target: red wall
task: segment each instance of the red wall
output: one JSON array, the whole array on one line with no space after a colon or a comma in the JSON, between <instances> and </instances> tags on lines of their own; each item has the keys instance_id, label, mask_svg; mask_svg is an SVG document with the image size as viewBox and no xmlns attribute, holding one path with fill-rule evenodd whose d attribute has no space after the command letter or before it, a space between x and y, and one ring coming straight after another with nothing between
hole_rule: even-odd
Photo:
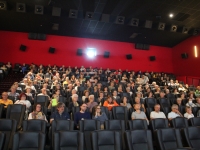
<instances>
[{"instance_id":1,"label":"red wall","mask_svg":"<svg viewBox=\"0 0 200 150\"><path fill-rule=\"evenodd\" d=\"M145 71L145 70L161 72L169 72L173 73L172 56L172 49L170 48L154 46L151 46L149 51L135 50L135 45L131 43L118 42L114 41L110 41L91 39L71 37L62 36L48 35L46 41L33 40L29 40L27 33L14 32L0 31L0 61L6 62L9 61L13 63L17 62L20 63L28 63L45 64L43 65L51 64L76 66L82 66L80 65L88 66L99 67L115 69L127 69L140 70ZM81 56L77 56L76 53L78 48L82 48L84 52L87 47L97 48L97 57L94 59L88 59L85 55ZM26 45L28 49L24 52L20 51L19 48L21 44ZM55 47L56 49L55 53L53 54L48 53L49 46ZM104 51L110 51L110 58L104 58L103 55ZM132 54L133 57L132 60L127 60L125 56L127 54ZM156 56L156 61L153 62L149 61L149 56Z\"/></svg>"},{"instance_id":2,"label":"red wall","mask_svg":"<svg viewBox=\"0 0 200 150\"><path fill-rule=\"evenodd\" d=\"M182 42L173 48L173 57L174 73L177 75L185 76L200 77L200 36L194 36ZM194 53L194 47L196 44L198 51L198 56L199 57L195 58ZM184 52L188 53L188 59L182 59L181 56L182 53L186 53Z\"/></svg>"}]
</instances>

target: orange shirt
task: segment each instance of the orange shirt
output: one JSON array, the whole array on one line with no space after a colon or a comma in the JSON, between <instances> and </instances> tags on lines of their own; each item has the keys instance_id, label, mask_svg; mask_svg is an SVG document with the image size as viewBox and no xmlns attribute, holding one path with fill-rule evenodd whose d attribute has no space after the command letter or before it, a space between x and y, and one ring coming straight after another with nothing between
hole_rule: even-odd
<instances>
[{"instance_id":1,"label":"orange shirt","mask_svg":"<svg viewBox=\"0 0 200 150\"><path fill-rule=\"evenodd\" d=\"M6 108L7 108L8 105L13 104L13 101L8 99L6 101L2 99L0 99L0 104L2 104L7 105L3 107Z\"/></svg>"},{"instance_id":2,"label":"orange shirt","mask_svg":"<svg viewBox=\"0 0 200 150\"><path fill-rule=\"evenodd\" d=\"M105 101L103 105L103 106L108 107L109 112L111 110L113 106L120 106L115 102L117 101L113 101L114 103L113 104L109 104L108 101Z\"/></svg>"}]
</instances>

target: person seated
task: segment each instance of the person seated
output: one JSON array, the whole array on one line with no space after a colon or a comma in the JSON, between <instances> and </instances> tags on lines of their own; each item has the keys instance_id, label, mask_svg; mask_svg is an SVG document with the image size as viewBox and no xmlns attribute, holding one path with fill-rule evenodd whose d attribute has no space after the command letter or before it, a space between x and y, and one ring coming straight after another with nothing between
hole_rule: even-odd
<instances>
[{"instance_id":1,"label":"person seated","mask_svg":"<svg viewBox=\"0 0 200 150\"><path fill-rule=\"evenodd\" d=\"M52 97L52 98L48 107L48 109L51 109L52 107L56 107L59 101L59 97L62 96L60 94L60 90L57 89L55 92L55 93Z\"/></svg>"},{"instance_id":2,"label":"person seated","mask_svg":"<svg viewBox=\"0 0 200 150\"><path fill-rule=\"evenodd\" d=\"M131 116L132 120L137 119L142 119L146 120L148 125L149 125L149 121L146 116L146 114L142 111L141 110L141 105L139 104L134 104L134 109L136 110L132 112Z\"/></svg>"},{"instance_id":3,"label":"person seated","mask_svg":"<svg viewBox=\"0 0 200 150\"><path fill-rule=\"evenodd\" d=\"M184 115L185 118L189 119L194 117L194 115L192 113L192 108L187 106L186 109L186 113Z\"/></svg>"},{"instance_id":4,"label":"person seated","mask_svg":"<svg viewBox=\"0 0 200 150\"><path fill-rule=\"evenodd\" d=\"M88 107L91 113L92 111L92 109L93 107L98 105L98 103L96 102L94 102L94 95L89 95L89 102L87 104L87 109Z\"/></svg>"},{"instance_id":5,"label":"person seated","mask_svg":"<svg viewBox=\"0 0 200 150\"><path fill-rule=\"evenodd\" d=\"M144 104L142 104L141 99L139 97L135 97L135 103L133 104L140 104L141 105L140 109L141 107L141 111L147 112L146 111Z\"/></svg>"},{"instance_id":6,"label":"person seated","mask_svg":"<svg viewBox=\"0 0 200 150\"><path fill-rule=\"evenodd\" d=\"M197 101L196 106L199 107L200 107L200 97L197 97L196 100Z\"/></svg>"},{"instance_id":7,"label":"person seated","mask_svg":"<svg viewBox=\"0 0 200 150\"><path fill-rule=\"evenodd\" d=\"M89 91L87 90L86 89L83 93L84 96L82 96L82 101L83 103L87 103L89 100Z\"/></svg>"},{"instance_id":8,"label":"person seated","mask_svg":"<svg viewBox=\"0 0 200 150\"><path fill-rule=\"evenodd\" d=\"M37 96L47 96L49 100L51 100L49 96L50 95L48 95L46 90L48 90L46 88L42 88L41 90L41 94L40 92Z\"/></svg>"},{"instance_id":9,"label":"person seated","mask_svg":"<svg viewBox=\"0 0 200 150\"><path fill-rule=\"evenodd\" d=\"M183 117L181 113L180 113L178 109L178 105L174 104L173 104L171 108L173 110L169 113L168 114L168 119L171 120L177 117Z\"/></svg>"},{"instance_id":10,"label":"person seated","mask_svg":"<svg viewBox=\"0 0 200 150\"><path fill-rule=\"evenodd\" d=\"M70 120L70 116L69 116L68 112L65 111L65 104L61 102L59 102L56 107L57 107L57 110L54 112L53 113L51 116L50 121L51 124L53 120Z\"/></svg>"},{"instance_id":11,"label":"person seated","mask_svg":"<svg viewBox=\"0 0 200 150\"><path fill-rule=\"evenodd\" d=\"M7 93L9 97L10 96L17 98L19 95L20 94L16 92L16 87L15 86L11 86L10 90L12 91ZM15 101L17 100L16 98Z\"/></svg>"},{"instance_id":12,"label":"person seated","mask_svg":"<svg viewBox=\"0 0 200 150\"><path fill-rule=\"evenodd\" d=\"M124 96L122 99L122 103L120 103L120 106L124 106L128 108L126 109L128 109L132 108L131 104L127 102L127 97Z\"/></svg>"},{"instance_id":13,"label":"person seated","mask_svg":"<svg viewBox=\"0 0 200 150\"><path fill-rule=\"evenodd\" d=\"M79 121L82 120L87 119L91 119L91 116L89 112L86 112L87 107L88 106L84 103L80 105L80 111L75 113L74 118L74 120L75 128L79 129Z\"/></svg>"},{"instance_id":14,"label":"person seated","mask_svg":"<svg viewBox=\"0 0 200 150\"><path fill-rule=\"evenodd\" d=\"M21 93L19 97L19 101L18 99L14 104L19 104L27 106L26 107L26 112L29 112L29 109L31 105L30 101L27 100L27 95L25 93Z\"/></svg>"},{"instance_id":15,"label":"person seated","mask_svg":"<svg viewBox=\"0 0 200 150\"><path fill-rule=\"evenodd\" d=\"M118 96L117 90L113 90L112 95L112 99L116 101L119 105L120 102L120 96Z\"/></svg>"},{"instance_id":16,"label":"person seated","mask_svg":"<svg viewBox=\"0 0 200 150\"><path fill-rule=\"evenodd\" d=\"M1 67L0 68L1 69L3 69L1 70L7 71L7 67L4 65Z\"/></svg>"},{"instance_id":17,"label":"person seated","mask_svg":"<svg viewBox=\"0 0 200 150\"><path fill-rule=\"evenodd\" d=\"M42 111L42 107L41 104L35 104L33 107L33 112L30 113L28 117L28 120L34 119L45 120L47 122L48 122L45 115Z\"/></svg>"},{"instance_id":18,"label":"person seated","mask_svg":"<svg viewBox=\"0 0 200 150\"><path fill-rule=\"evenodd\" d=\"M194 104L196 103L193 103L193 101L194 99L189 98L187 104L186 102L186 106L191 107L198 107Z\"/></svg>"},{"instance_id":19,"label":"person seated","mask_svg":"<svg viewBox=\"0 0 200 150\"><path fill-rule=\"evenodd\" d=\"M79 107L80 106L80 102L78 100L78 95L77 94L73 94L72 97L72 102L70 102L68 108L70 114L72 112L72 108L75 107Z\"/></svg>"},{"instance_id":20,"label":"person seated","mask_svg":"<svg viewBox=\"0 0 200 150\"><path fill-rule=\"evenodd\" d=\"M197 88L194 94L195 94L196 97L200 97L200 86L197 86Z\"/></svg>"},{"instance_id":21,"label":"person seated","mask_svg":"<svg viewBox=\"0 0 200 150\"><path fill-rule=\"evenodd\" d=\"M181 92L187 92L187 90L182 86L184 85L180 84L178 90L179 92L183 91Z\"/></svg>"},{"instance_id":22,"label":"person seated","mask_svg":"<svg viewBox=\"0 0 200 150\"><path fill-rule=\"evenodd\" d=\"M160 105L158 104L157 103L154 107L154 112L153 110L150 114L150 119L164 118L166 118L165 114L164 113L160 111Z\"/></svg>"},{"instance_id":23,"label":"person seated","mask_svg":"<svg viewBox=\"0 0 200 150\"><path fill-rule=\"evenodd\" d=\"M177 103L178 107L180 106L184 106L182 104L182 99L181 98L177 98L176 101L176 105Z\"/></svg>"},{"instance_id":24,"label":"person seated","mask_svg":"<svg viewBox=\"0 0 200 150\"><path fill-rule=\"evenodd\" d=\"M99 106L94 106L92 114L92 119L97 120L99 120L101 124L101 129L104 129L104 123L107 119L108 121L107 115L103 112L101 111L101 107Z\"/></svg>"},{"instance_id":25,"label":"person seated","mask_svg":"<svg viewBox=\"0 0 200 150\"><path fill-rule=\"evenodd\" d=\"M106 101L104 102L103 106L107 107L110 112L112 109L112 107L117 106L119 106L116 101L111 98L113 97L108 96Z\"/></svg>"},{"instance_id":26,"label":"person seated","mask_svg":"<svg viewBox=\"0 0 200 150\"><path fill-rule=\"evenodd\" d=\"M32 100L34 100L33 95L31 92L31 87L28 86L25 88L26 92L25 94L30 97L31 97Z\"/></svg>"},{"instance_id":27,"label":"person seated","mask_svg":"<svg viewBox=\"0 0 200 150\"><path fill-rule=\"evenodd\" d=\"M2 99L0 99L0 104L3 104L5 109L6 108L7 108L8 105L12 105L13 103L13 101L9 99L8 98L8 93L7 92L3 92L2 95Z\"/></svg>"}]
</instances>

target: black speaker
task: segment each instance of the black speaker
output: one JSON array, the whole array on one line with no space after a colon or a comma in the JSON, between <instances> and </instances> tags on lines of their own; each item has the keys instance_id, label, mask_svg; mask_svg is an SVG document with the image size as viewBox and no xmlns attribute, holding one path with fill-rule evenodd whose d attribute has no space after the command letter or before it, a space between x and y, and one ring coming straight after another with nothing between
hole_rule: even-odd
<instances>
[{"instance_id":1,"label":"black speaker","mask_svg":"<svg viewBox=\"0 0 200 150\"><path fill-rule=\"evenodd\" d=\"M110 52L106 51L104 53L104 58L109 58Z\"/></svg>"},{"instance_id":2,"label":"black speaker","mask_svg":"<svg viewBox=\"0 0 200 150\"><path fill-rule=\"evenodd\" d=\"M77 49L77 54L78 56L82 56L82 49Z\"/></svg>"},{"instance_id":3,"label":"black speaker","mask_svg":"<svg viewBox=\"0 0 200 150\"><path fill-rule=\"evenodd\" d=\"M37 38L37 33L29 33L28 36L29 40L30 39L36 40Z\"/></svg>"},{"instance_id":4,"label":"black speaker","mask_svg":"<svg viewBox=\"0 0 200 150\"><path fill-rule=\"evenodd\" d=\"M46 34L42 34L38 33L37 35L37 39L40 40L46 40Z\"/></svg>"},{"instance_id":5,"label":"black speaker","mask_svg":"<svg viewBox=\"0 0 200 150\"><path fill-rule=\"evenodd\" d=\"M157 59L155 58L157 57L153 56L148 57L150 58L150 61L155 61Z\"/></svg>"},{"instance_id":6,"label":"black speaker","mask_svg":"<svg viewBox=\"0 0 200 150\"><path fill-rule=\"evenodd\" d=\"M188 54L186 53L182 53L181 56L183 59L187 59L188 58Z\"/></svg>"},{"instance_id":7,"label":"black speaker","mask_svg":"<svg viewBox=\"0 0 200 150\"><path fill-rule=\"evenodd\" d=\"M20 45L20 49L21 51L25 51L27 47L28 46L22 45Z\"/></svg>"},{"instance_id":8,"label":"black speaker","mask_svg":"<svg viewBox=\"0 0 200 150\"><path fill-rule=\"evenodd\" d=\"M127 54L126 57L128 60L132 59L132 54Z\"/></svg>"},{"instance_id":9,"label":"black speaker","mask_svg":"<svg viewBox=\"0 0 200 150\"><path fill-rule=\"evenodd\" d=\"M145 44L137 43L135 45L135 49L144 50L149 50L150 48L149 44Z\"/></svg>"},{"instance_id":10,"label":"black speaker","mask_svg":"<svg viewBox=\"0 0 200 150\"><path fill-rule=\"evenodd\" d=\"M55 52L55 48L51 47L49 49L49 53L54 53Z\"/></svg>"}]
</instances>

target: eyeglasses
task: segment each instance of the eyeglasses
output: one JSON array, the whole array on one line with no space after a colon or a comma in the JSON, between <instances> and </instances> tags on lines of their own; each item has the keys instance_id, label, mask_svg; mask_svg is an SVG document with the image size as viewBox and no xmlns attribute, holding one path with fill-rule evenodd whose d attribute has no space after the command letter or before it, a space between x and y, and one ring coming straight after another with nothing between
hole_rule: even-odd
<instances>
[{"instance_id":1,"label":"eyeglasses","mask_svg":"<svg viewBox=\"0 0 200 150\"><path fill-rule=\"evenodd\" d=\"M96 109L100 109L102 108L98 108Z\"/></svg>"}]
</instances>

